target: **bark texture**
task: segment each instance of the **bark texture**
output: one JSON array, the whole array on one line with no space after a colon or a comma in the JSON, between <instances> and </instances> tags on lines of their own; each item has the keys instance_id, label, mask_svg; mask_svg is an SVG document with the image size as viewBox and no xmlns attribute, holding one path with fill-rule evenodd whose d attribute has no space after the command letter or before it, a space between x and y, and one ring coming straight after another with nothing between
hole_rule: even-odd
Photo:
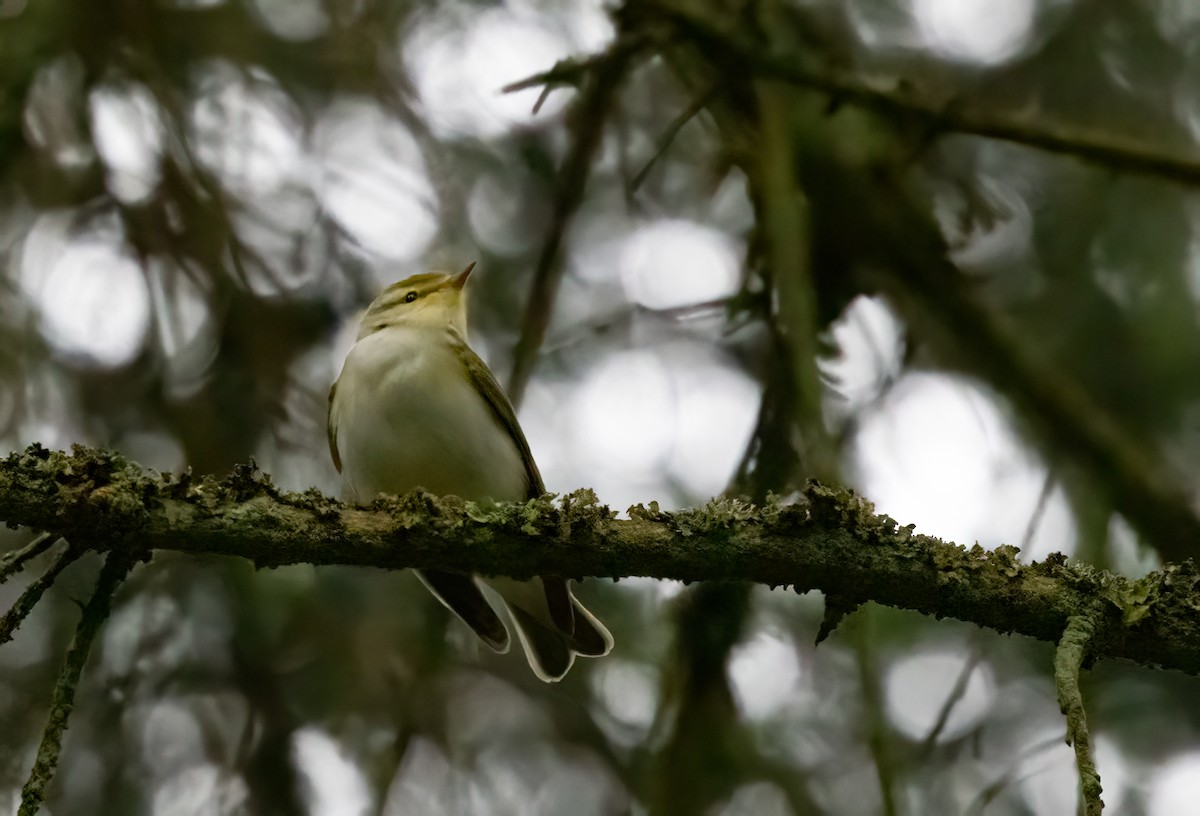
<instances>
[{"instance_id":1,"label":"bark texture","mask_svg":"<svg viewBox=\"0 0 1200 816\"><path fill-rule=\"evenodd\" d=\"M738 581L823 591L843 608L870 601L1057 643L1072 616L1086 614L1104 618L1088 653L1094 659L1113 657L1200 675L1200 574L1191 562L1170 566L1134 581L1053 555L1042 563L1021 563L1016 547L968 548L922 534L874 512L871 504L848 490L811 483L796 503L769 501L763 506L724 498L694 509L665 513L654 503L632 507L628 519L620 519L589 490L522 503L487 506L421 493L379 500L369 507L350 507L317 492L282 493L254 466L240 467L223 481L147 472L116 454L76 446L70 454L33 446L0 462L0 520L65 536L74 544L136 560L157 549L246 557L261 568L300 563L473 571L522 579L538 574L602 577L646 576L664 579Z\"/></svg>"}]
</instances>

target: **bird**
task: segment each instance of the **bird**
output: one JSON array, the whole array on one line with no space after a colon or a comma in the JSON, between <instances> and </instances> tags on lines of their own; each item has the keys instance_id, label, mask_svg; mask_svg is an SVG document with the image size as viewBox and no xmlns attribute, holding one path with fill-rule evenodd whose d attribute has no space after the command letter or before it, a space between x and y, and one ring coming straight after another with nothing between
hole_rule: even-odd
<instances>
[{"instance_id":1,"label":"bird","mask_svg":"<svg viewBox=\"0 0 1200 816\"><path fill-rule=\"evenodd\" d=\"M491 371L468 343L465 286L476 264L472 263L457 275L438 272L417 274L384 288L360 318L357 336L329 393L327 430L330 454L342 481L343 498L365 504L380 495L399 495L421 488L437 495L454 495L476 502L522 501L545 494L544 484L512 405ZM573 594L569 579L545 575L526 581L497 577L485 579L502 599L532 671L544 682L557 682L567 674L576 656L597 657L608 654L614 645L610 632ZM508 628L485 596L479 576L427 569L415 571L427 588L495 651L505 653L511 644Z\"/></svg>"}]
</instances>

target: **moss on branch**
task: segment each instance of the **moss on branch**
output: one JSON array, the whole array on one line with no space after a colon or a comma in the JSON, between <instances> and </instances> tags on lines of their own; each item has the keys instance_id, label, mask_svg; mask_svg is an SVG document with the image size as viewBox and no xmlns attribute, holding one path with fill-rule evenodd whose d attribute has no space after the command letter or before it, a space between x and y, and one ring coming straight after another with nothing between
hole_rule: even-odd
<instances>
[{"instance_id":1,"label":"moss on branch","mask_svg":"<svg viewBox=\"0 0 1200 816\"><path fill-rule=\"evenodd\" d=\"M800 503L759 506L724 498L694 509L672 512L638 505L624 521L587 490L515 504L486 506L420 493L379 500L369 507L346 506L317 492L283 493L253 467L241 467L224 480L147 472L115 454L76 446L70 455L35 446L0 461L0 520L64 536L75 545L137 558L153 549L241 556L264 568L297 563L362 565L390 569L414 567L508 575L520 579L539 574L603 577L645 576L686 581L729 580L824 591L846 605L870 601L941 617L953 617L996 630L1057 642L1071 616L1099 609L1105 624L1090 647L1093 658L1120 658L1200 675L1200 574L1191 562L1169 566L1136 582L1053 555L1042 563L1021 564L1016 547L966 548L915 532L882 515L853 492L812 483Z\"/></svg>"}]
</instances>

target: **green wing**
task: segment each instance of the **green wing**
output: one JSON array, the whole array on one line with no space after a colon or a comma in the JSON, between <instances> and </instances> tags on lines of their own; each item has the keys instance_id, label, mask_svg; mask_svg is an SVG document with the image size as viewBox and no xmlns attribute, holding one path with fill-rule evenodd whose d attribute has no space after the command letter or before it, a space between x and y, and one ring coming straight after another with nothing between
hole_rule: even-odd
<instances>
[{"instance_id":1,"label":"green wing","mask_svg":"<svg viewBox=\"0 0 1200 816\"><path fill-rule=\"evenodd\" d=\"M327 416L327 434L330 453L337 472L341 473L342 469L342 465L337 445L336 430L333 419L332 409L335 396L337 383L335 382L330 389L328 401Z\"/></svg>"},{"instance_id":2,"label":"green wing","mask_svg":"<svg viewBox=\"0 0 1200 816\"><path fill-rule=\"evenodd\" d=\"M520 453L526 473L528 499L538 497L545 493L543 482L511 403L488 367L465 343L457 338L454 346L471 382L484 397L501 427L507 431ZM554 576L543 576L541 580L550 617L560 633L572 638L572 650L585 654L601 654L590 640L581 645L575 645L574 637L578 634L587 635L577 628L581 616L575 613L576 602L570 592L568 580ZM560 678L570 666L570 659L563 666L546 661L557 652L552 650L538 658L546 677ZM514 606L514 622L521 626L519 609ZM561 652L561 641L556 641ZM527 635L532 631L526 626Z\"/></svg>"},{"instance_id":3,"label":"green wing","mask_svg":"<svg viewBox=\"0 0 1200 816\"><path fill-rule=\"evenodd\" d=\"M527 491L527 499L541 496L545 491L544 485L526 439L520 427L511 403L492 373L480 357L463 342L457 342L453 345L472 383L490 406L498 423L509 435L518 449L526 471Z\"/></svg>"}]
</instances>

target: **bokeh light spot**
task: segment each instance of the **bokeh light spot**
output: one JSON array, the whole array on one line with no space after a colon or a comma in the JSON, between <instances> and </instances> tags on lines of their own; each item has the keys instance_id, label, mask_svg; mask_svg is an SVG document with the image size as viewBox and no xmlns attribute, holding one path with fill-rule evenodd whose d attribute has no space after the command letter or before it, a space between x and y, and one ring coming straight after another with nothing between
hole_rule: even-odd
<instances>
[{"instance_id":1,"label":"bokeh light spot","mask_svg":"<svg viewBox=\"0 0 1200 816\"><path fill-rule=\"evenodd\" d=\"M739 260L738 249L729 237L716 229L685 220L665 219L649 224L635 232L624 248L621 259L622 280L629 296L633 301L652 309L667 309L731 296L737 289Z\"/></svg>"},{"instance_id":2,"label":"bokeh light spot","mask_svg":"<svg viewBox=\"0 0 1200 816\"><path fill-rule=\"evenodd\" d=\"M968 666L967 650L930 649L910 654L898 660L888 671L884 682L888 717L897 729L913 740L922 740L932 731L961 674ZM951 708L938 738L939 742L956 739L974 729L987 714L995 698L995 685L989 667L982 662L972 666L962 695Z\"/></svg>"},{"instance_id":3,"label":"bokeh light spot","mask_svg":"<svg viewBox=\"0 0 1200 816\"><path fill-rule=\"evenodd\" d=\"M150 304L145 278L137 262L111 243L88 238L68 243L31 295L42 316L41 333L59 356L86 367L113 368L127 364L141 351L149 328Z\"/></svg>"},{"instance_id":4,"label":"bokeh light spot","mask_svg":"<svg viewBox=\"0 0 1200 816\"><path fill-rule=\"evenodd\" d=\"M293 736L292 746L293 756L304 781L303 790L309 813L315 816L363 816L370 811L371 798L368 786L362 771L332 737L317 727L309 726L301 729Z\"/></svg>"},{"instance_id":5,"label":"bokeh light spot","mask_svg":"<svg viewBox=\"0 0 1200 816\"><path fill-rule=\"evenodd\" d=\"M430 127L439 138L469 136L485 139L497 137L516 125L534 122L532 107L541 90L537 88L517 93L501 94L502 86L546 70L570 54L571 48L565 37L545 26L536 14L523 14L509 9L493 8L481 11L473 9L464 21L452 13L430 16L407 32L401 50L417 90ZM541 118L549 117L564 105L568 95L561 92L550 95L539 114Z\"/></svg>"},{"instance_id":6,"label":"bokeh light spot","mask_svg":"<svg viewBox=\"0 0 1200 816\"><path fill-rule=\"evenodd\" d=\"M289 97L266 75L258 71L244 71L225 62L213 61L201 72L197 97L190 110L190 122L198 160L218 176L229 191L243 199L269 194L298 176L302 167L302 151L298 136L302 131L300 115Z\"/></svg>"},{"instance_id":7,"label":"bokeh light spot","mask_svg":"<svg viewBox=\"0 0 1200 816\"><path fill-rule=\"evenodd\" d=\"M831 391L836 395L843 413L852 416L863 409L882 392L888 382L898 377L903 366L904 328L899 318L882 298L860 295L855 298L832 325L831 330L838 353L836 357L819 361L822 373L829 378Z\"/></svg>"},{"instance_id":8,"label":"bokeh light spot","mask_svg":"<svg viewBox=\"0 0 1200 816\"><path fill-rule=\"evenodd\" d=\"M464 781L460 772L450 764L434 741L417 735L408 744L389 787L382 812L384 816L409 816L409 814L434 813L444 809L452 791L460 790Z\"/></svg>"},{"instance_id":9,"label":"bokeh light spot","mask_svg":"<svg viewBox=\"0 0 1200 816\"><path fill-rule=\"evenodd\" d=\"M784 790L774 783L766 782L756 782L739 786L725 806L713 811L713 816L788 816L795 813Z\"/></svg>"},{"instance_id":10,"label":"bokeh light spot","mask_svg":"<svg viewBox=\"0 0 1200 816\"><path fill-rule=\"evenodd\" d=\"M672 445L676 411L675 398L668 373L657 355L642 351L624 351L612 355L590 370L573 399L572 446L584 470L594 468L620 472L625 475L650 473L661 467Z\"/></svg>"},{"instance_id":11,"label":"bokeh light spot","mask_svg":"<svg viewBox=\"0 0 1200 816\"><path fill-rule=\"evenodd\" d=\"M983 64L994 64L1012 57L1026 44L1034 26L1035 0L1012 0L1002 3L996 3L989 0L914 0L913 10L926 44L936 52L952 59Z\"/></svg>"},{"instance_id":12,"label":"bokeh light spot","mask_svg":"<svg viewBox=\"0 0 1200 816\"><path fill-rule=\"evenodd\" d=\"M1044 747L1034 753L1034 757L1025 766L1028 772L1019 781L1018 786L1028 813L1054 815L1075 813L1079 801L1078 776L1072 748L1061 738L1062 726L1056 729L1059 739L1048 744L1045 740L1054 738L1052 733L1045 733L1039 741ZM1183 811L1172 811L1172 816L1179 816ZM1104 802L1109 803L1109 798L1106 794Z\"/></svg>"},{"instance_id":13,"label":"bokeh light spot","mask_svg":"<svg viewBox=\"0 0 1200 816\"><path fill-rule=\"evenodd\" d=\"M89 98L89 110L92 133L96 148L107 168L109 188L115 197L127 204L133 204L146 198L153 192L160 178L159 162L163 145L163 129L157 107L149 91L139 84L118 87L108 86L93 91Z\"/></svg>"},{"instance_id":14,"label":"bokeh light spot","mask_svg":"<svg viewBox=\"0 0 1200 816\"><path fill-rule=\"evenodd\" d=\"M219 329L215 322L210 301L210 285L201 270L187 270L155 258L148 264L147 279L154 308L155 337L163 367L164 390L168 398L178 400L186 399L196 393L206 382L219 348Z\"/></svg>"},{"instance_id":15,"label":"bokeh light spot","mask_svg":"<svg viewBox=\"0 0 1200 816\"><path fill-rule=\"evenodd\" d=\"M311 286L329 269L330 263L326 231L320 228L320 205L310 191L292 188L278 190L273 196L260 198L252 207L246 207L233 218L234 229L241 244L242 264L238 270L242 281L252 292L264 299L279 299Z\"/></svg>"},{"instance_id":16,"label":"bokeh light spot","mask_svg":"<svg viewBox=\"0 0 1200 816\"><path fill-rule=\"evenodd\" d=\"M204 733L195 713L182 700L169 698L142 707L137 713L142 761L149 767L154 767L159 774L177 773L203 761L205 753Z\"/></svg>"},{"instance_id":17,"label":"bokeh light spot","mask_svg":"<svg viewBox=\"0 0 1200 816\"><path fill-rule=\"evenodd\" d=\"M317 195L335 220L365 249L390 260L409 260L422 254L437 232L436 198L419 145L406 128L374 105L357 101L345 101L334 105L320 118L314 139L323 167Z\"/></svg>"},{"instance_id":18,"label":"bokeh light spot","mask_svg":"<svg viewBox=\"0 0 1200 816\"><path fill-rule=\"evenodd\" d=\"M498 255L513 256L528 251L541 236L541 230L549 211L546 198L531 196L528 187L533 180L510 173L484 173L473 183L467 202L467 214L472 232L481 245Z\"/></svg>"},{"instance_id":19,"label":"bokeh light spot","mask_svg":"<svg viewBox=\"0 0 1200 816\"><path fill-rule=\"evenodd\" d=\"M1180 754L1162 764L1157 770L1147 787L1149 791L1147 812L1148 816L1178 816L1185 814L1196 813L1196 797L1198 780L1200 780L1200 750Z\"/></svg>"},{"instance_id":20,"label":"bokeh light spot","mask_svg":"<svg viewBox=\"0 0 1200 816\"><path fill-rule=\"evenodd\" d=\"M650 667L643 664L610 657L596 665L595 670L588 675L592 692L604 713L621 725L622 729L607 729L609 737L625 743L631 748L645 737L652 725L659 706L659 677Z\"/></svg>"},{"instance_id":21,"label":"bokeh light spot","mask_svg":"<svg viewBox=\"0 0 1200 816\"><path fill-rule=\"evenodd\" d=\"M24 134L31 146L43 151L56 163L65 169L78 170L90 164L95 158L94 146L83 131L77 111L83 97L86 73L82 62L74 53L48 62L38 69L29 87L22 116Z\"/></svg>"},{"instance_id":22,"label":"bokeh light spot","mask_svg":"<svg viewBox=\"0 0 1200 816\"><path fill-rule=\"evenodd\" d=\"M1040 504L1046 470L1026 449L990 394L967 380L940 374L916 373L904 375L877 404L865 410L852 448L861 488L873 498L879 511L918 525L918 529L958 541L978 541L984 545L1021 544ZM1073 525L1061 490L1055 488L1040 510L1030 551L1037 553L1049 548L1069 553L1073 550Z\"/></svg>"},{"instance_id":23,"label":"bokeh light spot","mask_svg":"<svg viewBox=\"0 0 1200 816\"><path fill-rule=\"evenodd\" d=\"M246 812L249 796L249 791L244 779L213 763L202 763L188 768L168 778L153 794L151 812L156 816L224 816Z\"/></svg>"},{"instance_id":24,"label":"bokeh light spot","mask_svg":"<svg viewBox=\"0 0 1200 816\"><path fill-rule=\"evenodd\" d=\"M741 710L749 719L765 719L770 717L782 706L789 701L800 678L800 665L794 645L776 635L766 632L759 632L750 640L739 645L732 654L729 666L730 679Z\"/></svg>"},{"instance_id":25,"label":"bokeh light spot","mask_svg":"<svg viewBox=\"0 0 1200 816\"><path fill-rule=\"evenodd\" d=\"M744 370L722 363L712 354L697 349L683 350L671 360L671 368L679 395L674 444L670 460L670 472L694 496L701 500L722 493L729 483L753 432L761 396L759 386Z\"/></svg>"},{"instance_id":26,"label":"bokeh light spot","mask_svg":"<svg viewBox=\"0 0 1200 816\"><path fill-rule=\"evenodd\" d=\"M323 34L329 29L330 20L321 0L247 0L247 5L256 15L260 24L274 35L286 40L295 41L303 41L310 40Z\"/></svg>"},{"instance_id":27,"label":"bokeh light spot","mask_svg":"<svg viewBox=\"0 0 1200 816\"><path fill-rule=\"evenodd\" d=\"M962 270L973 273L1001 272L1026 258L1032 251L1034 219L1025 196L1010 183L983 175L976 183L975 194L980 201L972 203L963 202L960 197L942 192L935 201L935 211L951 246L950 259ZM963 232L962 215L965 209L972 216Z\"/></svg>"}]
</instances>

